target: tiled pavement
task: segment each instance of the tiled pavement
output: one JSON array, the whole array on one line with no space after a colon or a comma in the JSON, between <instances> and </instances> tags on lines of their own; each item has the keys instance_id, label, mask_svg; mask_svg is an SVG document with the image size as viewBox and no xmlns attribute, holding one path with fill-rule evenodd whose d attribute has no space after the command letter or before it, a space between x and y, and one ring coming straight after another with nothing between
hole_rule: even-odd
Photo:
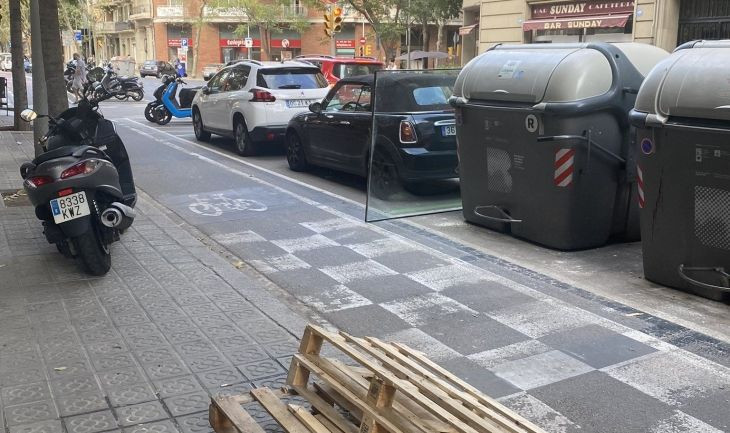
<instances>
[{"instance_id":1,"label":"tiled pavement","mask_svg":"<svg viewBox=\"0 0 730 433\"><path fill-rule=\"evenodd\" d=\"M309 201L297 204L296 213L283 209L287 224L275 219L276 212L242 221L201 225L205 233L336 326L359 335L375 335L412 344L478 387L553 432L718 432L730 430L730 359L727 345L621 306L595 299L571 302L551 292L544 281L505 270L498 272L397 235L379 225L367 225L332 208ZM141 215L114 251L114 271L106 278L86 278L44 242L29 207L0 208L0 421L7 433L32 432L170 431L207 432L206 398L214 392L240 392L252 386L280 383L304 321L277 300L284 295L254 275L239 271L180 226L181 221L144 198L140 204ZM292 197L267 190L267 200L291 205ZM254 414L272 430L276 427L260 409Z\"/></svg>"}]
</instances>

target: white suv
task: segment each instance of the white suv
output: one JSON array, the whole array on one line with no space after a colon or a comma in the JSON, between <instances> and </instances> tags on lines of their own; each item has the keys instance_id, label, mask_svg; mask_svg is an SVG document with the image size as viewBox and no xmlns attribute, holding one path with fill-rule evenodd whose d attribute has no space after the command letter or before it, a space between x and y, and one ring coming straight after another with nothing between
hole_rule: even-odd
<instances>
[{"instance_id":1,"label":"white suv","mask_svg":"<svg viewBox=\"0 0 730 433\"><path fill-rule=\"evenodd\" d=\"M306 110L311 103L321 101L329 90L327 81L317 67L311 64L297 61L273 62L261 62L253 60L244 60L223 69L212 77L196 94L192 103L193 124L196 138L201 141L208 141L212 133L235 138L237 153L246 156L254 154L256 144L279 141L284 138L288 122L295 115Z\"/></svg>"}]
</instances>

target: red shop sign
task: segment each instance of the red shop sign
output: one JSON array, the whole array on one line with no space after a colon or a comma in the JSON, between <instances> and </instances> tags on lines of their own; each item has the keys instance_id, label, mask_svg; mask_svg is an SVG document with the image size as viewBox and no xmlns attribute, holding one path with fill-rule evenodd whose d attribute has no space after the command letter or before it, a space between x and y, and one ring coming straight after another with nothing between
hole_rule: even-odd
<instances>
[{"instance_id":1,"label":"red shop sign","mask_svg":"<svg viewBox=\"0 0 730 433\"><path fill-rule=\"evenodd\" d=\"M585 16L601 16L617 14L632 14L634 11L635 0L617 1L612 1L600 0L598 1L567 2L548 4L540 4L532 6L532 19L576 17Z\"/></svg>"},{"instance_id":2,"label":"red shop sign","mask_svg":"<svg viewBox=\"0 0 730 433\"><path fill-rule=\"evenodd\" d=\"M245 48L245 38L237 39L225 39L221 38L223 39L219 39L219 43L220 47L238 47ZM261 47L261 39L253 39L253 47Z\"/></svg>"},{"instance_id":3,"label":"red shop sign","mask_svg":"<svg viewBox=\"0 0 730 433\"><path fill-rule=\"evenodd\" d=\"M353 49L356 47L355 40L336 40L335 44L336 48L345 49Z\"/></svg>"},{"instance_id":4,"label":"red shop sign","mask_svg":"<svg viewBox=\"0 0 730 433\"><path fill-rule=\"evenodd\" d=\"M182 39L179 38L175 39L168 39L168 46L171 47L181 47L181 40ZM193 41L191 38L187 38L189 48L193 46Z\"/></svg>"},{"instance_id":5,"label":"red shop sign","mask_svg":"<svg viewBox=\"0 0 730 433\"><path fill-rule=\"evenodd\" d=\"M283 47L282 43L283 39L272 39L271 42L271 47L274 48L283 48L287 49L296 48L301 48L301 40L299 39L293 39L285 38L289 43L288 47Z\"/></svg>"}]
</instances>

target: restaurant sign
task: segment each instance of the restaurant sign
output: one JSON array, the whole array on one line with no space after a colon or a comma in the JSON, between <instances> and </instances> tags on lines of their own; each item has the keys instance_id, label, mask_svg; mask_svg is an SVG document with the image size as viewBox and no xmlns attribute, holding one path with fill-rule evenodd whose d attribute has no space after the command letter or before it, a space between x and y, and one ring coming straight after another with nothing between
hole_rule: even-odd
<instances>
[{"instance_id":1,"label":"restaurant sign","mask_svg":"<svg viewBox=\"0 0 730 433\"><path fill-rule=\"evenodd\" d=\"M633 14L635 2L634 0L622 1L602 1L597 1L571 2L545 4L532 5L532 19L561 18L591 16L602 16L618 14Z\"/></svg>"}]
</instances>

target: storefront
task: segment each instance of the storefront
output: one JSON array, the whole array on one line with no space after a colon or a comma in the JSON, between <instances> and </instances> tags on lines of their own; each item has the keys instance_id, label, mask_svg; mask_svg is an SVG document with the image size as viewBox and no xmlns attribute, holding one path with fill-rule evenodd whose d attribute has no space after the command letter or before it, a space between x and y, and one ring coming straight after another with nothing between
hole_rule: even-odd
<instances>
[{"instance_id":1,"label":"storefront","mask_svg":"<svg viewBox=\"0 0 730 433\"><path fill-rule=\"evenodd\" d=\"M523 22L522 27L523 31L528 33L527 39L532 42L544 43L549 42L557 43L576 42L631 42L633 38L633 15L635 7L634 0L620 1L604 1L571 2L531 5L531 18Z\"/></svg>"},{"instance_id":2,"label":"storefront","mask_svg":"<svg viewBox=\"0 0 730 433\"><path fill-rule=\"evenodd\" d=\"M235 26L222 24L219 28L219 43L221 55L221 62L225 64L233 60L249 58L249 49L251 53L250 58L256 60L261 60L261 40L258 28L252 27L248 33L243 37L235 31ZM285 32L273 35L270 41L270 60L292 59L301 53L301 37L298 33L292 32ZM246 48L246 38L251 38L252 42L252 48Z\"/></svg>"},{"instance_id":3,"label":"storefront","mask_svg":"<svg viewBox=\"0 0 730 433\"><path fill-rule=\"evenodd\" d=\"M186 24L167 24L167 36L168 58L165 60L173 61L180 58L185 52L182 41L185 40L188 48L187 54L191 59L192 57L191 49L192 51L194 44L192 37L192 30L190 25Z\"/></svg>"}]
</instances>

